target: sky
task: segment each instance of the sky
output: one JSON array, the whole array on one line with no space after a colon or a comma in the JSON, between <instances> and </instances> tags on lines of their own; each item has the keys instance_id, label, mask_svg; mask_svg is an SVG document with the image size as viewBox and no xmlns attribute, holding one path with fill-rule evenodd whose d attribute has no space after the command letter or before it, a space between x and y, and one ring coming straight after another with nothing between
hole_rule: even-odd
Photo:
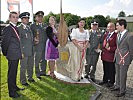
<instances>
[{"instance_id":1,"label":"sky","mask_svg":"<svg viewBox=\"0 0 133 100\"><path fill-rule=\"evenodd\" d=\"M115 18L117 17L119 12L122 11L123 11L127 14L125 15L133 15L133 0L62 0L63 4L62 2L63 10L62 8L63 13L71 13L82 17L86 17L93 16L98 14L103 15L106 17L108 15ZM49 14L51 11L56 14L60 13L60 0L33 0L33 13L36 13L38 11L44 11L45 15ZM6 0L1 0L1 14L0 18L2 21L6 21L8 19L9 11L8 12L7 7ZM29 9L28 4L21 4L21 10L20 12L28 11ZM21 2L27 1L25 0L21 0Z\"/></svg>"}]
</instances>

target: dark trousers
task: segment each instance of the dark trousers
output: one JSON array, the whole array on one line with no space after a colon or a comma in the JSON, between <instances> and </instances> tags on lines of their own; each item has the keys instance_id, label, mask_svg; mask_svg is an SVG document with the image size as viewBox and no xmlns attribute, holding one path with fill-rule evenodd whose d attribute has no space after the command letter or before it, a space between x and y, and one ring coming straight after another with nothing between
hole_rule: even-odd
<instances>
[{"instance_id":1,"label":"dark trousers","mask_svg":"<svg viewBox=\"0 0 133 100\"><path fill-rule=\"evenodd\" d=\"M16 78L17 74L18 64L19 60L8 60L8 88L9 94L10 96L15 94L16 92L17 87L18 88L16 84Z\"/></svg>"},{"instance_id":2,"label":"dark trousers","mask_svg":"<svg viewBox=\"0 0 133 100\"><path fill-rule=\"evenodd\" d=\"M112 62L103 61L103 69L104 73L103 78L103 82L108 82L112 84L116 83L115 82L115 64L116 63Z\"/></svg>"}]
</instances>

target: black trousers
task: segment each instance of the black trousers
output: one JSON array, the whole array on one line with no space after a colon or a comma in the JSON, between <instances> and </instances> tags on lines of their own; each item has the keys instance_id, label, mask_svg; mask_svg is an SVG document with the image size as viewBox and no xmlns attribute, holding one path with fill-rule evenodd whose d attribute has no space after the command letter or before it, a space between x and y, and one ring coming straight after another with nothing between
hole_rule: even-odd
<instances>
[{"instance_id":1,"label":"black trousers","mask_svg":"<svg viewBox=\"0 0 133 100\"><path fill-rule=\"evenodd\" d=\"M103 78L103 82L108 82L112 84L116 83L115 82L115 64L116 63L112 62L103 61L103 69L104 73Z\"/></svg>"},{"instance_id":2,"label":"black trousers","mask_svg":"<svg viewBox=\"0 0 133 100\"><path fill-rule=\"evenodd\" d=\"M19 60L8 60L8 87L9 95L14 95L16 92L17 87L18 88L16 84L16 78L17 74L18 64Z\"/></svg>"}]
</instances>

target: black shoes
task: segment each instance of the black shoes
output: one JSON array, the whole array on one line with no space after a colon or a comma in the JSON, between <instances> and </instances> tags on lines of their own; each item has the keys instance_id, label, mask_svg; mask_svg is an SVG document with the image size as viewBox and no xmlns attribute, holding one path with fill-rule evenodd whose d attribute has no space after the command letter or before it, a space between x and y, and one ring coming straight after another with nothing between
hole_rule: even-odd
<instances>
[{"instance_id":1,"label":"black shoes","mask_svg":"<svg viewBox=\"0 0 133 100\"><path fill-rule=\"evenodd\" d=\"M30 82L35 82L35 80L33 79L31 80L27 80Z\"/></svg>"},{"instance_id":2,"label":"black shoes","mask_svg":"<svg viewBox=\"0 0 133 100\"><path fill-rule=\"evenodd\" d=\"M123 93L119 93L114 96L119 97L125 96L125 92Z\"/></svg>"},{"instance_id":3,"label":"black shoes","mask_svg":"<svg viewBox=\"0 0 133 100\"><path fill-rule=\"evenodd\" d=\"M110 83L109 83L105 86L109 88L114 86L114 84Z\"/></svg>"},{"instance_id":4,"label":"black shoes","mask_svg":"<svg viewBox=\"0 0 133 100\"><path fill-rule=\"evenodd\" d=\"M107 82L102 81L102 82L97 83L100 85L108 84L107 83Z\"/></svg>"},{"instance_id":5,"label":"black shoes","mask_svg":"<svg viewBox=\"0 0 133 100\"><path fill-rule=\"evenodd\" d=\"M30 85L28 83L25 83L21 85L28 86Z\"/></svg>"},{"instance_id":6,"label":"black shoes","mask_svg":"<svg viewBox=\"0 0 133 100\"><path fill-rule=\"evenodd\" d=\"M17 93L12 94L14 95L9 95L9 97L13 98L17 98L21 96Z\"/></svg>"},{"instance_id":7,"label":"black shoes","mask_svg":"<svg viewBox=\"0 0 133 100\"><path fill-rule=\"evenodd\" d=\"M24 88L17 88L16 91L20 91L26 89Z\"/></svg>"},{"instance_id":8,"label":"black shoes","mask_svg":"<svg viewBox=\"0 0 133 100\"><path fill-rule=\"evenodd\" d=\"M41 77L39 76L38 75L37 79L41 80Z\"/></svg>"},{"instance_id":9,"label":"black shoes","mask_svg":"<svg viewBox=\"0 0 133 100\"><path fill-rule=\"evenodd\" d=\"M103 82L99 82L98 85L104 85L109 88L114 86L114 84L102 81Z\"/></svg>"},{"instance_id":10,"label":"black shoes","mask_svg":"<svg viewBox=\"0 0 133 100\"><path fill-rule=\"evenodd\" d=\"M48 76L45 74L40 74L40 76Z\"/></svg>"},{"instance_id":11,"label":"black shoes","mask_svg":"<svg viewBox=\"0 0 133 100\"><path fill-rule=\"evenodd\" d=\"M89 78L94 82L95 82L97 81L93 78ZM88 80L89 80L89 79L88 78Z\"/></svg>"},{"instance_id":12,"label":"black shoes","mask_svg":"<svg viewBox=\"0 0 133 100\"><path fill-rule=\"evenodd\" d=\"M119 91L121 89L119 88L110 88L111 91Z\"/></svg>"},{"instance_id":13,"label":"black shoes","mask_svg":"<svg viewBox=\"0 0 133 100\"><path fill-rule=\"evenodd\" d=\"M89 78L88 75L85 75L84 78L88 79Z\"/></svg>"}]
</instances>

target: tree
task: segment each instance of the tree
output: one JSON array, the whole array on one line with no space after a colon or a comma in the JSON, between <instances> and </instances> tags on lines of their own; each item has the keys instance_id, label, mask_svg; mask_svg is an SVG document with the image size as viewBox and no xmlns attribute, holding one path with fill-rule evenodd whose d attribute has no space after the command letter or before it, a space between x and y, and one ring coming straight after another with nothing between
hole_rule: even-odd
<instances>
[{"instance_id":1,"label":"tree","mask_svg":"<svg viewBox=\"0 0 133 100\"><path fill-rule=\"evenodd\" d=\"M128 17L133 17L133 15L128 15Z\"/></svg>"},{"instance_id":2,"label":"tree","mask_svg":"<svg viewBox=\"0 0 133 100\"><path fill-rule=\"evenodd\" d=\"M106 18L102 15L95 15L93 19L94 20L95 20L99 23L99 27L106 27L107 25Z\"/></svg>"},{"instance_id":3,"label":"tree","mask_svg":"<svg viewBox=\"0 0 133 100\"><path fill-rule=\"evenodd\" d=\"M55 16L56 18L56 15L52 12L51 12L46 16L44 16L43 21L44 23L48 24L49 22L49 17L51 16Z\"/></svg>"},{"instance_id":4,"label":"tree","mask_svg":"<svg viewBox=\"0 0 133 100\"><path fill-rule=\"evenodd\" d=\"M5 24L3 23L5 22L0 20L0 24Z\"/></svg>"},{"instance_id":5,"label":"tree","mask_svg":"<svg viewBox=\"0 0 133 100\"><path fill-rule=\"evenodd\" d=\"M89 17L87 17L86 20L86 27L90 29L91 27L91 23L93 19L93 17L91 16Z\"/></svg>"},{"instance_id":6,"label":"tree","mask_svg":"<svg viewBox=\"0 0 133 100\"><path fill-rule=\"evenodd\" d=\"M66 23L68 26L68 27L72 25L76 25L77 24L80 17L81 16L74 15L70 13L64 13L63 16L64 14L64 18L66 22ZM51 16L55 16L56 18L56 22L59 23L60 19L60 14L53 14L51 11L46 17L45 15L43 20L47 25L48 23L49 17Z\"/></svg>"},{"instance_id":7,"label":"tree","mask_svg":"<svg viewBox=\"0 0 133 100\"><path fill-rule=\"evenodd\" d=\"M110 21L111 23L111 18L108 14L106 17L106 26Z\"/></svg>"},{"instance_id":8,"label":"tree","mask_svg":"<svg viewBox=\"0 0 133 100\"><path fill-rule=\"evenodd\" d=\"M120 11L118 15L118 17L126 17L126 15L124 11Z\"/></svg>"}]
</instances>

